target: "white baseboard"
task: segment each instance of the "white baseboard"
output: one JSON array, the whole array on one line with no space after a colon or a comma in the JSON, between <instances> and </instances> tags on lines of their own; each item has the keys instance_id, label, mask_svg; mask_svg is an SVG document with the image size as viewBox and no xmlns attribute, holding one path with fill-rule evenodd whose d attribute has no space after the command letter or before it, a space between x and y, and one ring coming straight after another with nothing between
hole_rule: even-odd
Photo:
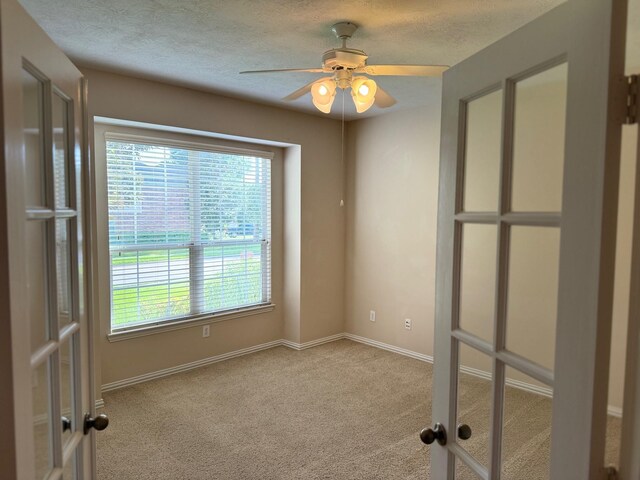
<instances>
[{"instance_id":1,"label":"white baseboard","mask_svg":"<svg viewBox=\"0 0 640 480\"><path fill-rule=\"evenodd\" d=\"M550 398L552 397L552 389L549 387L532 384L512 379L506 379L505 384L508 386L532 393L544 396ZM491 380L491 373L470 367L465 366L461 366L460 371L466 374L486 380Z\"/></svg>"},{"instance_id":2,"label":"white baseboard","mask_svg":"<svg viewBox=\"0 0 640 480\"><path fill-rule=\"evenodd\" d=\"M124 379L102 385L102 393L107 392L140 383L186 371L225 360L264 350L283 345L282 340L276 340L270 342L210 357L185 364L180 365L137 376Z\"/></svg>"},{"instance_id":3,"label":"white baseboard","mask_svg":"<svg viewBox=\"0 0 640 480\"><path fill-rule=\"evenodd\" d=\"M619 418L622 418L623 414L623 411L621 407L617 407L609 405L607 409L608 415Z\"/></svg>"},{"instance_id":4,"label":"white baseboard","mask_svg":"<svg viewBox=\"0 0 640 480\"><path fill-rule=\"evenodd\" d=\"M552 390L550 387L542 386L507 378L505 382L506 385L515 388L531 393L543 396L548 398L552 398ZM488 372L464 366L460 366L460 371L467 374L487 380L491 380L491 374ZM608 415L619 418L622 418L622 408L609 405L607 409Z\"/></svg>"},{"instance_id":5,"label":"white baseboard","mask_svg":"<svg viewBox=\"0 0 640 480\"><path fill-rule=\"evenodd\" d=\"M281 341L283 345L288 347L299 351L335 341L342 339L344 339L346 334L342 333L337 334L311 341L303 343L297 343L289 340L283 339Z\"/></svg>"},{"instance_id":6,"label":"white baseboard","mask_svg":"<svg viewBox=\"0 0 640 480\"><path fill-rule=\"evenodd\" d=\"M345 332L302 343L297 343L286 339L282 339L211 357L181 365L109 383L102 386L102 392L106 392L186 371L225 360L280 346L284 346L299 351L343 339L347 339L370 346L395 353L428 363L433 364L433 356L420 353L350 333ZM548 397L552 396L551 388L545 387L507 378L506 385L531 393ZM462 366L460 370L467 374L487 380L491 380L491 373L470 367ZM622 409L614 406L609 406L607 411L609 415L620 418L622 417ZM101 399L96 402L96 408L104 407L104 401Z\"/></svg>"},{"instance_id":7,"label":"white baseboard","mask_svg":"<svg viewBox=\"0 0 640 480\"><path fill-rule=\"evenodd\" d=\"M422 361L429 363L433 363L433 358L432 356L412 351L374 340L349 333L345 333L344 338L360 343L392 352L396 353Z\"/></svg>"},{"instance_id":8,"label":"white baseboard","mask_svg":"<svg viewBox=\"0 0 640 480\"><path fill-rule=\"evenodd\" d=\"M281 339L266 343L210 357L196 361L132 377L102 385L102 393L107 392L133 385L179 373L233 358L280 346L285 346L297 350L302 350L344 338L344 334L338 334L307 342L300 344L285 339Z\"/></svg>"},{"instance_id":9,"label":"white baseboard","mask_svg":"<svg viewBox=\"0 0 640 480\"><path fill-rule=\"evenodd\" d=\"M419 353L374 340L349 333L345 333L344 338L357 342L396 353L429 363L433 364L433 357L429 355ZM548 387L536 385L512 379L506 379L505 385L531 393L544 396L550 398L552 397L552 389ZM491 374L482 370L464 366L461 366L460 371L473 376L487 380L491 380ZM620 418L622 417L622 409L614 406L608 406L607 411L609 415Z\"/></svg>"}]
</instances>

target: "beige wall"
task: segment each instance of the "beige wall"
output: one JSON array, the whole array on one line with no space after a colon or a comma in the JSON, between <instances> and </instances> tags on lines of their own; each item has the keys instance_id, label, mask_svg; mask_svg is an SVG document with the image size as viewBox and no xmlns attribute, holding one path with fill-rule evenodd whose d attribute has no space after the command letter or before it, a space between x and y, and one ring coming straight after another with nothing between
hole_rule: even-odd
<instances>
[{"instance_id":1,"label":"beige wall","mask_svg":"<svg viewBox=\"0 0 640 480\"><path fill-rule=\"evenodd\" d=\"M277 306L271 313L212 324L211 338L201 338L201 327L197 327L112 343L105 340L108 329L108 286L99 285L101 321L98 384L103 384L281 338L303 342L345 331L428 355L433 354L435 259L440 121L440 104L347 123L347 190L345 211L339 207L341 180L339 122L216 96L202 92L85 69L90 82L91 116L95 115L202 130L248 138L258 138L290 144L274 166L274 229L274 279L274 300ZM612 359L611 405L621 405L624 340L628 295L628 252L630 248L630 233L633 157L623 159L618 266L616 281ZM484 299L484 283L478 278L468 294ZM552 348L530 351L542 363L548 363ZM551 337L552 322L544 329L533 330L541 342ZM512 338L516 341L529 338L531 330L526 328ZM471 367L484 369L481 358L468 360ZM404 330L404 318L413 319L412 331ZM369 322L369 310L376 310L376 322ZM630 155L633 140L625 139L626 150ZM109 269L103 258L99 270ZM525 349L533 342L521 342Z\"/></svg>"},{"instance_id":2,"label":"beige wall","mask_svg":"<svg viewBox=\"0 0 640 480\"><path fill-rule=\"evenodd\" d=\"M435 102L430 108L404 111L349 123L347 131L348 143L347 194L346 198L347 220L346 261L346 296L345 311L346 331L355 334L432 356L434 320L436 227L438 187L440 104ZM407 318L412 319L412 331L405 330L403 321ZM369 310L376 310L376 322L369 321Z\"/></svg>"},{"instance_id":3,"label":"beige wall","mask_svg":"<svg viewBox=\"0 0 640 480\"><path fill-rule=\"evenodd\" d=\"M97 286L99 295L100 328L97 350L98 360L97 385L103 384L282 338L284 331L285 315L296 309L285 308L284 299L299 298L299 342L343 332L343 297L344 213L339 206L342 171L340 164L340 125L338 121L218 96L203 92L89 69L82 69L89 81L89 99L90 117L98 116L205 131L248 139L259 139L291 145L279 161L279 171L274 168L273 215L274 235L274 292L275 310L267 314L247 317L212 324L210 338L202 339L200 326L111 343L107 339L109 290L103 281ZM284 281L286 243L283 231L294 234L287 239L299 252L299 280L289 275ZM283 171L298 148L299 173ZM296 186L282 184L285 178L299 183L299 200L284 197L287 191L294 192ZM106 224L104 200L101 205L97 205L96 221L103 230ZM99 257L98 272L109 271L104 252ZM299 295L284 295L284 288L299 289ZM105 180L96 167L96 183L104 185ZM299 219L299 227L295 226L295 219Z\"/></svg>"},{"instance_id":4,"label":"beige wall","mask_svg":"<svg viewBox=\"0 0 640 480\"><path fill-rule=\"evenodd\" d=\"M429 108L402 112L349 123L346 267L345 325L348 332L428 355L433 354L434 290L440 114L439 104ZM552 263L540 259L557 257L557 240L550 229L538 229L537 235L529 235L531 245L521 243L523 253L516 263L511 282L520 292L519 299L514 297L509 315L513 320L507 337L511 349L547 366L551 366L554 350L555 306L533 301L538 294L552 299L557 279ZM615 296L610 394L610 406L621 408L627 311L633 186L633 138L624 137ZM493 283L496 273L482 274L489 262L495 270L495 233L476 231L470 253L481 260L467 266L471 269L465 290L469 302L477 308L466 308L466 327L479 334L492 324L477 312L493 312ZM544 180L545 171L554 176L552 163L558 159L558 135L547 134L544 146L533 151L527 163L537 165L534 170L521 164L523 175L535 175L539 183L548 189L550 182ZM529 111L521 126L543 111L551 112L562 105L562 90L548 82L541 82L522 103ZM485 358L467 352L463 362L466 366L486 371L490 370ZM532 190L523 197L542 194L546 202L556 194L544 190ZM493 181L488 176L480 174L479 194ZM412 331L404 330L403 318L413 319ZM535 384L531 378L514 374L514 379ZM369 310L377 311L376 322L369 322ZM539 104L540 98L552 98L548 105ZM482 138L494 138L490 132L483 132ZM480 128L491 129L490 122L484 122ZM524 145L533 139L521 138Z\"/></svg>"}]
</instances>

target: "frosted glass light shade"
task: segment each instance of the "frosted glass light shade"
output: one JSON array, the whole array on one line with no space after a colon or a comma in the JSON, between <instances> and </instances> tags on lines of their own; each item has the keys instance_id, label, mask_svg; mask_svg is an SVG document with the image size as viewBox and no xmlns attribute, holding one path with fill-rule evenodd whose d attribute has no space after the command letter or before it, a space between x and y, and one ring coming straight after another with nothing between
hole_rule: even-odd
<instances>
[{"instance_id":1,"label":"frosted glass light shade","mask_svg":"<svg viewBox=\"0 0 640 480\"><path fill-rule=\"evenodd\" d=\"M313 104L321 111L324 113L329 113L335 97L336 91L336 85L334 79L327 79L313 84L311 88L311 92Z\"/></svg>"},{"instance_id":2,"label":"frosted glass light shade","mask_svg":"<svg viewBox=\"0 0 640 480\"><path fill-rule=\"evenodd\" d=\"M369 109L373 104L375 100L375 95L377 91L377 85L374 80L364 77L354 77L351 86L351 94L358 113L361 113Z\"/></svg>"}]
</instances>

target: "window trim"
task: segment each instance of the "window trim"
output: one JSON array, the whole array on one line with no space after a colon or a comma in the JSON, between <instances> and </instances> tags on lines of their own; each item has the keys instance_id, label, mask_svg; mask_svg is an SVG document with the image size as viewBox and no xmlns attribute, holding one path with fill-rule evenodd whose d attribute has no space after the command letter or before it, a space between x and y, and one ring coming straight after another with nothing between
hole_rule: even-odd
<instances>
[{"instance_id":1,"label":"window trim","mask_svg":"<svg viewBox=\"0 0 640 480\"><path fill-rule=\"evenodd\" d=\"M140 324L114 329L111 320L111 301L109 301L109 312L107 338L109 342L113 342L187 328L195 327L208 324L270 312L275 309L275 305L272 301L272 277L268 283L268 298L266 302L215 312L206 312ZM110 141L149 143L160 146L169 147L178 147L182 149L201 152L224 153L257 157L271 161L275 159L275 153L271 151L183 140L145 135L114 132L107 130L104 134L103 141L105 146ZM265 273L272 272L272 254L270 254L268 267L263 269L263 281ZM269 238L261 244L271 244L272 232L269 232ZM112 280L109 272L109 296L111 297ZM188 248L191 244L179 245ZM107 190L109 180L105 178ZM268 227L272 231L272 221ZM109 243L107 239L107 246L109 250ZM105 208L108 208L108 200ZM164 132L158 130L159 134Z\"/></svg>"}]
</instances>

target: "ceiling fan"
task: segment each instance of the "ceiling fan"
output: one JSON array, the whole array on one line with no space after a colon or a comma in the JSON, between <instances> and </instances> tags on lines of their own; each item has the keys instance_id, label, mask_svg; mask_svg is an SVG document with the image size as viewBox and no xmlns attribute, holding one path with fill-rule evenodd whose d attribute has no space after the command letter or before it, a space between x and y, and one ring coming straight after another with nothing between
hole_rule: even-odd
<instances>
[{"instance_id":1,"label":"ceiling fan","mask_svg":"<svg viewBox=\"0 0 640 480\"><path fill-rule=\"evenodd\" d=\"M330 74L307 84L284 98L289 101L294 100L310 92L312 96L313 104L322 112L329 113L335 97L337 88L344 90L351 87L351 93L357 112L361 113L367 110L374 104L381 108L386 108L395 104L396 100L389 94L377 85L375 81L366 76L420 76L439 77L449 67L436 65L367 65L366 61L369 56L363 51L346 47L346 43L358 29L357 25L351 22L339 22L331 27L332 32L342 41L342 46L327 51L322 55L322 68L303 68L245 71L239 73L244 74L294 72L325 73Z\"/></svg>"}]
</instances>

